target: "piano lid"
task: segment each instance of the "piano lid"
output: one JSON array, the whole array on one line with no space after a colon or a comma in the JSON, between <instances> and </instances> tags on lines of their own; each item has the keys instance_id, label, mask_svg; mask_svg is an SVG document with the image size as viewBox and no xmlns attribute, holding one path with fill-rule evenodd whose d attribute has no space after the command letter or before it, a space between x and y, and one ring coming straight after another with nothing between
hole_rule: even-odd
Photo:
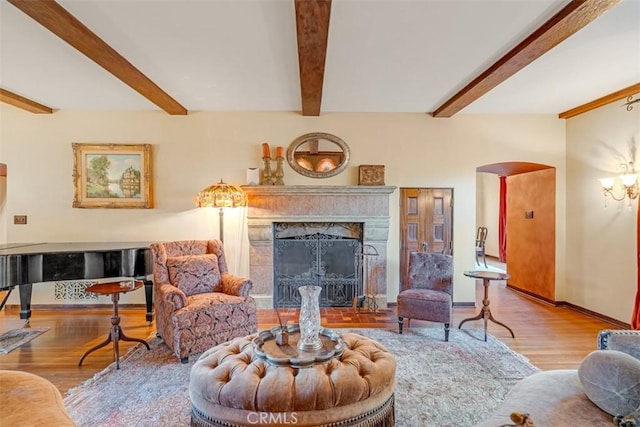
<instances>
[{"instance_id":1,"label":"piano lid","mask_svg":"<svg viewBox=\"0 0 640 427\"><path fill-rule=\"evenodd\" d=\"M0 256L41 254L46 253L62 253L85 252L105 252L130 249L150 248L151 242L59 242L51 243L12 243L0 245Z\"/></svg>"},{"instance_id":2,"label":"piano lid","mask_svg":"<svg viewBox=\"0 0 640 427\"><path fill-rule=\"evenodd\" d=\"M0 244L0 250L9 249L19 248L22 247L42 244L40 243L9 243L5 244Z\"/></svg>"}]
</instances>

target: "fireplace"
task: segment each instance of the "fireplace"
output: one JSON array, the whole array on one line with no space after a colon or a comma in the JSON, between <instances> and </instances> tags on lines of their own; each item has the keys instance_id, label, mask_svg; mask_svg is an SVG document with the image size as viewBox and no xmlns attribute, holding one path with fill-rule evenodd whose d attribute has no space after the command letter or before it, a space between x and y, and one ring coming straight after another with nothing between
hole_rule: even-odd
<instances>
[{"instance_id":1,"label":"fireplace","mask_svg":"<svg viewBox=\"0 0 640 427\"><path fill-rule=\"evenodd\" d=\"M351 306L353 297L363 294L362 283L366 282L368 293L374 294L377 305L386 308L387 294L386 272L389 219L389 195L397 188L392 186L242 186L248 197L247 221L250 248L249 257L249 276L253 282L252 294L259 308L271 308L275 306L299 306L299 295L297 287L308 282L322 283L321 303L326 306ZM349 261L340 265L337 270L327 275L324 267L333 255L326 255L325 249L333 249L339 246L338 257L349 256ZM364 247L374 248L378 256L371 258L365 274L357 254ZM276 265L281 261L285 261L281 267Z\"/></svg>"},{"instance_id":2,"label":"fireplace","mask_svg":"<svg viewBox=\"0 0 640 427\"><path fill-rule=\"evenodd\" d=\"M274 224L274 270L273 274L274 286L273 298L275 307L299 307L301 300L298 290L300 286L314 285L321 287L320 306L327 307L350 307L357 296L362 295L362 223L335 223L279 222Z\"/></svg>"}]
</instances>

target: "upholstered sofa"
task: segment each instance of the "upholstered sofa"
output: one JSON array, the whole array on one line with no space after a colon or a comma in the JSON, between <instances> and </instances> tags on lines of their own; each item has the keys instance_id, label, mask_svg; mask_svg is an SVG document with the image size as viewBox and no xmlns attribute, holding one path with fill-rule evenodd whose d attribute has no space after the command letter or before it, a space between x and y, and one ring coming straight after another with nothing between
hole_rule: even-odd
<instances>
[{"instance_id":1,"label":"upholstered sofa","mask_svg":"<svg viewBox=\"0 0 640 427\"><path fill-rule=\"evenodd\" d=\"M578 369L566 370L550 370L537 373L521 380L516 384L499 407L484 421L475 426L480 427L515 426L511 413L529 414L529 419L537 426L561 427L570 426L610 427L615 426L614 415L627 416L635 411L640 411L640 331L618 330L602 330L598 336L598 349L588 355L583 361ZM617 411L627 412L622 414Z\"/></svg>"},{"instance_id":2,"label":"upholstered sofa","mask_svg":"<svg viewBox=\"0 0 640 427\"><path fill-rule=\"evenodd\" d=\"M12 427L16 426L45 427L53 426L60 427L72 427L76 425L65 409L62 396L58 389L48 380L32 373L9 370L0 370L0 426Z\"/></svg>"},{"instance_id":3,"label":"upholstered sofa","mask_svg":"<svg viewBox=\"0 0 640 427\"><path fill-rule=\"evenodd\" d=\"M210 348L233 338L244 336L257 332L257 314L255 301L249 294L252 287L252 281L229 273L222 242L218 240L186 240L182 241L152 243L151 248L154 265L154 299L157 333L184 364L190 355L200 353Z\"/></svg>"}]
</instances>

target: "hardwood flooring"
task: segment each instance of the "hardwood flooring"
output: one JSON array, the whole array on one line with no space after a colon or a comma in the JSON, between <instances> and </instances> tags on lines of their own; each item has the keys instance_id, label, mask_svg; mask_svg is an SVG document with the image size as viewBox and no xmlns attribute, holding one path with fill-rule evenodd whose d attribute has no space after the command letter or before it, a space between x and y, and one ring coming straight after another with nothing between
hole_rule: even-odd
<instances>
[{"instance_id":1,"label":"hardwood flooring","mask_svg":"<svg viewBox=\"0 0 640 427\"><path fill-rule=\"evenodd\" d=\"M491 310L495 318L511 327L516 337L512 338L508 331L499 325L489 322L488 331L515 351L524 354L535 365L544 370L564 368L577 368L584 356L596 349L596 337L599 330L616 327L567 308L555 307L520 294L498 283L490 287ZM104 340L110 328L111 309L42 310L35 308L30 323L30 327L50 327L49 331L8 354L0 354L0 369L20 370L35 373L52 381L64 395L71 388L82 383L113 362L113 351L110 345L90 354L79 368L77 363L85 351ZM333 328L352 327L397 329L397 318L393 309L381 309L374 313L365 310L328 308L322 308L322 326ZM136 308L120 308L121 326L128 336L146 339L155 333L155 324L146 323L144 307ZM479 280L476 284L476 307L454 307L452 328L457 328L461 320L476 315L482 305L482 286ZM26 325L19 318L18 307L8 307L0 313L0 333ZM277 324L277 318L274 310L258 310L259 329L267 328ZM441 324L413 320L410 327L430 327L443 328ZM465 323L464 328L482 328L482 320ZM121 356L135 343L121 342L120 347ZM291 321L297 320L297 312L292 312ZM126 363L121 365L121 369L126 369Z\"/></svg>"}]
</instances>

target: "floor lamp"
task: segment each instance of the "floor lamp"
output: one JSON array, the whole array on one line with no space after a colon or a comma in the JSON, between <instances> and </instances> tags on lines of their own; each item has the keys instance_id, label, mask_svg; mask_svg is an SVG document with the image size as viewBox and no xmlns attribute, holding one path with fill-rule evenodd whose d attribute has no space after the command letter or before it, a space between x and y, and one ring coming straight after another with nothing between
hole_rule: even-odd
<instances>
[{"instance_id":1,"label":"floor lamp","mask_svg":"<svg viewBox=\"0 0 640 427\"><path fill-rule=\"evenodd\" d=\"M215 207L219 208L219 232L220 240L224 241L223 237L224 233L224 208L230 207L233 208L246 206L247 200L245 193L240 189L232 185L227 184L221 179L219 183L214 184L200 191L195 201L197 207Z\"/></svg>"}]
</instances>

